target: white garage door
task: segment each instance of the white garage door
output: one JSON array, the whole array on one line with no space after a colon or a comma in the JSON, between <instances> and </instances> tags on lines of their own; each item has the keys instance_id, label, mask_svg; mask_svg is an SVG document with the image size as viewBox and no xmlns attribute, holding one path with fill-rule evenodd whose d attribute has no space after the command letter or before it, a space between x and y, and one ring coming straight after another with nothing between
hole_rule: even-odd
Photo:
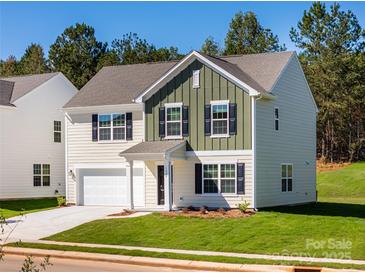
<instances>
[{"instance_id":1,"label":"white garage door","mask_svg":"<svg viewBox=\"0 0 365 274\"><path fill-rule=\"evenodd\" d=\"M86 205L119 206L128 207L129 205L129 187L125 168L122 169L84 169L80 170L80 187L79 204ZM134 185L133 189L134 203L135 207L144 207L144 185L143 168L134 168Z\"/></svg>"},{"instance_id":2,"label":"white garage door","mask_svg":"<svg viewBox=\"0 0 365 274\"><path fill-rule=\"evenodd\" d=\"M128 206L128 184L125 169L93 169L91 170L83 170L80 174L82 181L82 187L80 195L82 200L82 204L87 205L99 205L122 206Z\"/></svg>"}]
</instances>

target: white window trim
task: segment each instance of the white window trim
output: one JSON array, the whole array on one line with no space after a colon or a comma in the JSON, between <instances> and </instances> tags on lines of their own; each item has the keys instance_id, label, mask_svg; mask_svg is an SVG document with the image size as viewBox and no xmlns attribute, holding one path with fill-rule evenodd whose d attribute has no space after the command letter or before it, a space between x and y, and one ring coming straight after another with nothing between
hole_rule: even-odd
<instances>
[{"instance_id":1,"label":"white window trim","mask_svg":"<svg viewBox=\"0 0 365 274\"><path fill-rule=\"evenodd\" d=\"M222 196L226 197L233 196L238 196L237 191L237 162L227 161L222 161L218 162L216 161L210 162L212 161L205 161L207 162L202 162L202 176L201 174L202 180L202 196ZM221 193L221 165L224 164L230 164L234 165L235 169L235 179L234 177L235 183L235 192L233 193ZM204 165L218 165L218 192L216 193L205 193L204 190ZM227 179L231 179L233 178L229 178Z\"/></svg>"},{"instance_id":2,"label":"white window trim","mask_svg":"<svg viewBox=\"0 0 365 274\"><path fill-rule=\"evenodd\" d=\"M200 70L193 70L193 88L200 88ZM195 78L196 76L197 78L197 82L199 83L196 83L194 82Z\"/></svg>"},{"instance_id":3,"label":"white window trim","mask_svg":"<svg viewBox=\"0 0 365 274\"><path fill-rule=\"evenodd\" d=\"M51 164L34 163L33 166L33 187L50 187L51 185ZM41 177L40 185L39 186L35 186L34 183L34 177L37 176ZM50 178L48 186L44 186L43 179L44 176L48 176ZM34 171L34 165L40 165L40 174L35 174ZM43 164L44 165L48 165L49 167L49 174L44 174Z\"/></svg>"},{"instance_id":4,"label":"white window trim","mask_svg":"<svg viewBox=\"0 0 365 274\"><path fill-rule=\"evenodd\" d=\"M213 138L226 138L230 136L229 133L229 100L218 100L216 101L212 101L210 102L211 108L211 133L210 137ZM223 105L223 104L227 105L227 118L225 119L215 119L216 121L219 120L227 120L227 134L213 134L213 106L218 105Z\"/></svg>"},{"instance_id":5,"label":"white window trim","mask_svg":"<svg viewBox=\"0 0 365 274\"><path fill-rule=\"evenodd\" d=\"M126 122L127 124L126 117L126 113L124 112L114 112L112 113L99 113L98 116L98 125L97 123L98 131L98 143L120 143L127 142L126 135ZM123 126L118 126L114 127L113 124L113 115L124 115L125 118L124 133L125 138L123 139L118 139L114 140L113 138L113 134L114 128L123 128ZM110 127L100 127L99 124L100 120L99 117L103 115L109 115L111 119L110 122ZM107 129L110 128L111 130L110 140L100 140L100 129Z\"/></svg>"},{"instance_id":6,"label":"white window trim","mask_svg":"<svg viewBox=\"0 0 365 274\"><path fill-rule=\"evenodd\" d=\"M281 163L280 168L280 188L282 193L288 193L294 192L294 165L291 163ZM282 191L282 179L286 179L286 191ZM292 190L290 191L288 191L288 179L292 179ZM292 167L292 175L290 178L288 175L288 166L291 165ZM282 175L282 166L286 166L286 175L284 178Z\"/></svg>"},{"instance_id":7,"label":"white window trim","mask_svg":"<svg viewBox=\"0 0 365 274\"><path fill-rule=\"evenodd\" d=\"M54 134L53 135L54 143L62 143L62 121L56 120L54 120L53 123L53 130ZM60 142L56 142L55 139L55 133L60 133ZM59 122L60 124L60 130L56 130L55 127L55 122Z\"/></svg>"},{"instance_id":8,"label":"white window trim","mask_svg":"<svg viewBox=\"0 0 365 274\"><path fill-rule=\"evenodd\" d=\"M274 107L274 131L280 131L280 118L279 107ZM276 121L278 121L278 129L276 129ZM278 117L276 117L276 110L278 110Z\"/></svg>"},{"instance_id":9,"label":"white window trim","mask_svg":"<svg viewBox=\"0 0 365 274\"><path fill-rule=\"evenodd\" d=\"M164 104L165 110L165 135L164 139L168 140L171 139L181 139L183 138L182 133L182 115L183 117L182 109L183 103L181 102L177 102L179 103L166 103ZM167 133L167 123L168 125L167 116L167 109L170 108L175 108L178 107L180 108L180 135L172 135L168 136ZM175 122L177 121L172 121Z\"/></svg>"}]
</instances>

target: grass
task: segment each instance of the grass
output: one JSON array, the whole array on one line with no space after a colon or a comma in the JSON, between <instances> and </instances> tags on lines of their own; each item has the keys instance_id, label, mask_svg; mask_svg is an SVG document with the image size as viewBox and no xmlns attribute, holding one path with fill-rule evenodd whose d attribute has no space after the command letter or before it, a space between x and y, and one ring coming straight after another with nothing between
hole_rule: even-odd
<instances>
[{"instance_id":1,"label":"grass","mask_svg":"<svg viewBox=\"0 0 365 274\"><path fill-rule=\"evenodd\" d=\"M104 248L96 248L84 247L55 245L34 243L21 242L21 243L8 244L11 246L29 248L47 249L67 251L76 251L93 253L97 253L143 257L165 258L187 260L204 261L228 263L247 264L276 265L303 266L309 266L324 267L344 269L365 269L365 265L340 264L332 263L316 263L292 261L264 260L266 259L252 259L217 256L208 256L194 255L182 254L159 252L155 252L135 250Z\"/></svg>"},{"instance_id":2,"label":"grass","mask_svg":"<svg viewBox=\"0 0 365 274\"><path fill-rule=\"evenodd\" d=\"M16 200L12 200L0 201L0 213L4 218L8 218L16 216L23 214L35 212L54 208L58 207L57 198L44 198L40 199L32 199Z\"/></svg>"},{"instance_id":3,"label":"grass","mask_svg":"<svg viewBox=\"0 0 365 274\"><path fill-rule=\"evenodd\" d=\"M344 252L350 252L353 259L365 259L365 205L346 205L326 203L318 203L309 205L268 209L260 212L249 218L235 219L209 219L178 217L165 217L157 213L137 218L123 219L97 220L74 228L46 238L46 240L137 246L216 251L267 254L283 254L319 257L340 256ZM329 241L350 241L352 245L351 249L332 249ZM307 241L326 241L323 247L319 249L312 245L306 246Z\"/></svg>"},{"instance_id":4,"label":"grass","mask_svg":"<svg viewBox=\"0 0 365 274\"><path fill-rule=\"evenodd\" d=\"M365 162L359 162L343 168L333 171L322 171L317 174L317 185L318 195L319 201L328 202L351 203L365 204Z\"/></svg>"}]
</instances>

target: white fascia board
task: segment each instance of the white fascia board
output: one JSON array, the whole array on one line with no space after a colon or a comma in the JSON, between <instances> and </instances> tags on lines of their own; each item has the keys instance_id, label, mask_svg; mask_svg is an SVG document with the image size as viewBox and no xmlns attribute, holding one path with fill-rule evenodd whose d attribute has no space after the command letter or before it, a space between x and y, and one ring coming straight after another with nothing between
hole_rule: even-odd
<instances>
[{"instance_id":1,"label":"white fascia board","mask_svg":"<svg viewBox=\"0 0 365 274\"><path fill-rule=\"evenodd\" d=\"M143 104L138 104L134 103L132 104L126 104L110 105L94 106L76 107L64 108L62 109L63 111L68 113L69 114L75 114L96 113L102 112L121 111L143 111Z\"/></svg>"},{"instance_id":2,"label":"white fascia board","mask_svg":"<svg viewBox=\"0 0 365 274\"><path fill-rule=\"evenodd\" d=\"M260 94L259 92L240 80L217 65L210 61L206 58L197 52L193 51L179 62L179 63L172 68L146 90L134 100L137 103L142 103L144 100L146 95L156 88L174 72L179 68L183 66L188 60L195 58L202 62L204 64L226 77L238 86L248 92L250 96L256 96Z\"/></svg>"}]
</instances>

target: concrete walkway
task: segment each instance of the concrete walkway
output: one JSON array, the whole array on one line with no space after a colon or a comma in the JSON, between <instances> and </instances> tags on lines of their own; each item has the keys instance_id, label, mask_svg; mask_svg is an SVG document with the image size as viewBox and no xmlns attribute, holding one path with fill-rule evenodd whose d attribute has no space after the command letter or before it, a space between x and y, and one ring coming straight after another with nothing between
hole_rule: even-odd
<instances>
[{"instance_id":1,"label":"concrete walkway","mask_svg":"<svg viewBox=\"0 0 365 274\"><path fill-rule=\"evenodd\" d=\"M254 259L278 260L281 261L300 261L304 262L325 263L351 264L360 265L365 265L365 260L334 259L330 258L299 257L291 256L270 255L260 254L235 253L227 252L205 251L188 250L172 249L161 248L128 246L114 245L99 244L79 243L61 242L41 240L36 241L31 241L34 243L50 244L59 245L73 246L84 247L107 248L117 249L134 250L138 250L154 252L164 252L181 254L200 255L215 256L232 257Z\"/></svg>"},{"instance_id":2,"label":"concrete walkway","mask_svg":"<svg viewBox=\"0 0 365 274\"><path fill-rule=\"evenodd\" d=\"M40 239L75 227L84 223L103 218L107 215L117 213L121 211L121 207L84 206L72 206L66 207L26 214L23 216L17 216L6 220L8 224L4 226L5 230L0 239L3 241L7 238L9 239L5 242L20 241L31 241Z\"/></svg>"}]
</instances>

